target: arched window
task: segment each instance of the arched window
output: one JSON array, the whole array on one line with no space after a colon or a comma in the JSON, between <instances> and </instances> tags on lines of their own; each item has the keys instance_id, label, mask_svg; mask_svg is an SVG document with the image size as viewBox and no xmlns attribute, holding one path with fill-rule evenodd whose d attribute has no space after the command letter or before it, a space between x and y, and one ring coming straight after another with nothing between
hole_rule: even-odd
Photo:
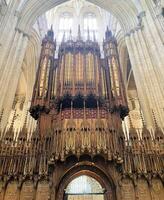
<instances>
[{"instance_id":1,"label":"arched window","mask_svg":"<svg viewBox=\"0 0 164 200\"><path fill-rule=\"evenodd\" d=\"M59 21L59 28L58 37L58 41L61 42L64 34L65 32L65 37L68 38L68 36L71 29L72 31L73 25L73 18L71 14L72 13L66 12L65 12L61 14Z\"/></svg>"},{"instance_id":2,"label":"arched window","mask_svg":"<svg viewBox=\"0 0 164 200\"><path fill-rule=\"evenodd\" d=\"M93 13L86 13L84 16L84 35L85 39L87 39L88 31L89 28L90 38L93 39L95 33L96 39L98 34L98 29L96 15Z\"/></svg>"},{"instance_id":3,"label":"arched window","mask_svg":"<svg viewBox=\"0 0 164 200\"><path fill-rule=\"evenodd\" d=\"M99 200L104 200L104 190L98 181L91 177L84 175L83 175L76 178L70 182L65 190L65 194L67 198L66 199L70 200L75 199L86 200L86 199L90 200L94 199Z\"/></svg>"}]
</instances>

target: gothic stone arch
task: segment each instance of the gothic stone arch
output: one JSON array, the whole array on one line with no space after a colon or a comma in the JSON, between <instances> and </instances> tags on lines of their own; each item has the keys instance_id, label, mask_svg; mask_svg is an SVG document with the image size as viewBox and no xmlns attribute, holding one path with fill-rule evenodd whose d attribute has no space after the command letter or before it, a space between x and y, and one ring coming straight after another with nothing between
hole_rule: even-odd
<instances>
[{"instance_id":1,"label":"gothic stone arch","mask_svg":"<svg viewBox=\"0 0 164 200\"><path fill-rule=\"evenodd\" d=\"M56 167L55 171L54 169L53 179L55 183L56 187L54 188L56 189L55 194L57 200L63 200L64 198L64 193L65 189L70 182L74 179L82 175L86 175L91 177L98 181L105 190L105 194L104 196L105 200L116 200L116 184L112 174L108 171L108 167L106 167L106 171L100 167L100 165L86 161L79 163L70 167L65 167L64 171L63 172L65 173L60 173L59 170L61 169L60 166ZM56 175L59 174L60 174L60 176Z\"/></svg>"}]
</instances>

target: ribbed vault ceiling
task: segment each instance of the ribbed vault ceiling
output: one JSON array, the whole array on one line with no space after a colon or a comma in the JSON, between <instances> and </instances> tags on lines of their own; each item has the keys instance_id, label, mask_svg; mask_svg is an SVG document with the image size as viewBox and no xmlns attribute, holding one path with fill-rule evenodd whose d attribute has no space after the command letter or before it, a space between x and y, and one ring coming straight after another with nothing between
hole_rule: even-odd
<instances>
[{"instance_id":1,"label":"ribbed vault ceiling","mask_svg":"<svg viewBox=\"0 0 164 200\"><path fill-rule=\"evenodd\" d=\"M138 22L137 16L138 12L137 5L137 0L87 0L106 10L110 12L117 18L121 25L124 32L125 33L126 33L132 29L137 26ZM24 5L21 10L20 18L19 20L18 27L22 30L26 32L30 31L32 26L35 22L37 18L38 17L43 14L50 9L56 6L68 1L69 0L28 0Z\"/></svg>"}]
</instances>

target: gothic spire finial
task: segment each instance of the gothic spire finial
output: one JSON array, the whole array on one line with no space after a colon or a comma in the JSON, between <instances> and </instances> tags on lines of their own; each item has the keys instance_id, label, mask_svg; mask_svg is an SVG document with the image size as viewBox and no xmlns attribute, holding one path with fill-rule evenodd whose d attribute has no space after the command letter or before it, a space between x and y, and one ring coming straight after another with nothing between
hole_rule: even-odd
<instances>
[{"instance_id":1,"label":"gothic spire finial","mask_svg":"<svg viewBox=\"0 0 164 200\"><path fill-rule=\"evenodd\" d=\"M12 122L11 123L10 130L13 130L14 126L14 124L16 116L16 111L15 109L13 116Z\"/></svg>"},{"instance_id":2,"label":"gothic spire finial","mask_svg":"<svg viewBox=\"0 0 164 200\"><path fill-rule=\"evenodd\" d=\"M53 41L54 39L54 35L53 26L52 24L50 30L48 30L47 35L48 38Z\"/></svg>"},{"instance_id":3,"label":"gothic spire finial","mask_svg":"<svg viewBox=\"0 0 164 200\"><path fill-rule=\"evenodd\" d=\"M27 127L27 119L28 113L26 111L25 120L23 126L23 127Z\"/></svg>"},{"instance_id":4,"label":"gothic spire finial","mask_svg":"<svg viewBox=\"0 0 164 200\"><path fill-rule=\"evenodd\" d=\"M18 137L21 138L25 138L26 140L28 132L27 127L27 116L28 116L26 111L25 119L22 129L20 132Z\"/></svg>"},{"instance_id":5,"label":"gothic spire finial","mask_svg":"<svg viewBox=\"0 0 164 200\"><path fill-rule=\"evenodd\" d=\"M14 124L16 116L16 111L15 109L13 116L11 124L9 128L6 132L5 134L5 138L12 138L13 140L14 136Z\"/></svg>"},{"instance_id":6,"label":"gothic spire finial","mask_svg":"<svg viewBox=\"0 0 164 200\"><path fill-rule=\"evenodd\" d=\"M51 31L53 31L53 25L51 23Z\"/></svg>"},{"instance_id":7,"label":"gothic spire finial","mask_svg":"<svg viewBox=\"0 0 164 200\"><path fill-rule=\"evenodd\" d=\"M112 36L112 34L111 29L110 31L108 25L105 33L105 39L107 40L111 38Z\"/></svg>"},{"instance_id":8,"label":"gothic spire finial","mask_svg":"<svg viewBox=\"0 0 164 200\"><path fill-rule=\"evenodd\" d=\"M90 31L88 26L87 33L87 40L90 41Z\"/></svg>"},{"instance_id":9,"label":"gothic spire finial","mask_svg":"<svg viewBox=\"0 0 164 200\"><path fill-rule=\"evenodd\" d=\"M93 39L95 43L96 41L96 35L94 30L93 35Z\"/></svg>"},{"instance_id":10,"label":"gothic spire finial","mask_svg":"<svg viewBox=\"0 0 164 200\"><path fill-rule=\"evenodd\" d=\"M130 129L131 129L135 128L133 126L132 120L130 114L129 116L129 121Z\"/></svg>"},{"instance_id":11,"label":"gothic spire finial","mask_svg":"<svg viewBox=\"0 0 164 200\"><path fill-rule=\"evenodd\" d=\"M81 32L80 23L78 26L78 40L81 40Z\"/></svg>"},{"instance_id":12,"label":"gothic spire finial","mask_svg":"<svg viewBox=\"0 0 164 200\"><path fill-rule=\"evenodd\" d=\"M72 30L70 29L69 38L70 42L72 39Z\"/></svg>"},{"instance_id":13,"label":"gothic spire finial","mask_svg":"<svg viewBox=\"0 0 164 200\"><path fill-rule=\"evenodd\" d=\"M65 42L65 30L63 34L62 42Z\"/></svg>"}]
</instances>

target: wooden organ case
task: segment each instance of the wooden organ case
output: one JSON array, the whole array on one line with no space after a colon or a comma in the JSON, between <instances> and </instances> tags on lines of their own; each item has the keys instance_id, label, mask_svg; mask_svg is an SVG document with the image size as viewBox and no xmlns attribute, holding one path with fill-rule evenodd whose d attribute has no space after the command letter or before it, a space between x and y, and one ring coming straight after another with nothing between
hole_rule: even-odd
<instances>
[{"instance_id":1,"label":"wooden organ case","mask_svg":"<svg viewBox=\"0 0 164 200\"><path fill-rule=\"evenodd\" d=\"M117 45L116 41L108 29L106 33L106 38L104 42L104 47L105 59L101 58L99 45L95 39L91 40L88 32L88 39L84 42L81 37L80 28L76 41L70 36L66 42L64 37L58 51L58 59L52 60L55 48L55 43L53 39L53 31L49 32L47 37L43 41L40 63L38 70L38 75L36 81L31 109L31 115L38 120L39 135L43 141L46 137L51 137L51 158L56 163L61 162L65 163L68 160L80 160L83 156L85 162L88 161L88 157L93 158L99 156L108 161L113 161L118 165L122 164L123 160L122 150L119 145L119 137L123 136L121 120L128 114L128 110L124 87L122 81L117 49ZM55 168L57 172L62 169ZM87 157L85 161L85 156Z\"/></svg>"},{"instance_id":2,"label":"wooden organ case","mask_svg":"<svg viewBox=\"0 0 164 200\"><path fill-rule=\"evenodd\" d=\"M104 189L104 200L162 200L164 192L163 187L163 171L164 167L163 156L164 152L163 147L163 133L157 128L153 140L150 133L145 127L140 138L135 130L131 129L129 138L125 138L122 128L122 121L128 114L128 109L124 85L122 78L116 40L112 33L107 29L104 42L103 41L104 58L101 58L100 51L100 47L95 38L92 41L88 33L88 38L85 42L81 36L80 27L76 41L72 38L71 33L68 39L63 38L58 50L58 59L55 58L56 43L54 39L53 29L49 30L42 42L42 47L36 80L34 88L30 112L33 118L37 120L37 128L30 138L27 135L27 130L25 125L16 139L13 138L13 133L12 126L0 141L0 200L20 200L24 199L29 200L33 199L40 200L64 200L65 196L65 189L70 181L83 174L93 177L101 184Z\"/></svg>"},{"instance_id":3,"label":"wooden organ case","mask_svg":"<svg viewBox=\"0 0 164 200\"><path fill-rule=\"evenodd\" d=\"M109 31L107 31L104 43L105 59L101 59L100 52L100 48L96 40L92 41L88 34L88 38L85 42L81 39L80 32L76 41L72 40L71 34L67 41L63 40L58 51L58 59L53 61L53 56L55 49L55 43L53 40L53 32L48 35L47 39L44 39L43 42L40 62L33 98L31 109L31 115L36 119L38 119L39 133L42 139L49 134L53 134L54 143L52 146L52 150L55 160L65 161L68 156L73 155L78 157L85 153L91 156L99 154L109 161L115 158L117 162L122 162L122 153L119 146L118 137L123 135L121 126L121 122L128 113L127 100L126 102L125 92L121 75L116 41Z\"/></svg>"}]
</instances>

